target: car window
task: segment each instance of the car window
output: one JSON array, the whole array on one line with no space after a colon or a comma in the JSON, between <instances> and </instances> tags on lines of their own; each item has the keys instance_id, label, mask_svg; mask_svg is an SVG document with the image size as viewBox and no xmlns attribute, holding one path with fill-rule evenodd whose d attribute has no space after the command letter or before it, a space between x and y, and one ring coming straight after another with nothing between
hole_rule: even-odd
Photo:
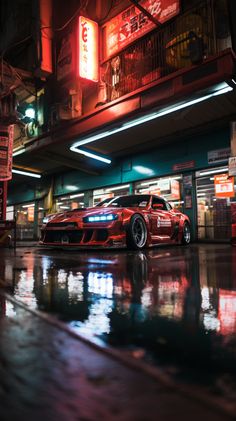
<instances>
[{"instance_id":1,"label":"car window","mask_svg":"<svg viewBox=\"0 0 236 421\"><path fill-rule=\"evenodd\" d=\"M101 202L96 206L105 207L109 207L107 206L116 207L142 207L142 208L146 207L149 203L150 199L150 195L129 195L127 196L121 196L111 199L106 199L102 202Z\"/></svg>"},{"instance_id":2,"label":"car window","mask_svg":"<svg viewBox=\"0 0 236 421\"><path fill-rule=\"evenodd\" d=\"M162 210L166 210L168 209L167 207L167 203L162 199L157 197L153 197L152 200L152 207L153 209L154 205L162 205Z\"/></svg>"},{"instance_id":3,"label":"car window","mask_svg":"<svg viewBox=\"0 0 236 421\"><path fill-rule=\"evenodd\" d=\"M171 210L172 208L171 204L168 202L166 202L166 206L167 210Z\"/></svg>"}]
</instances>

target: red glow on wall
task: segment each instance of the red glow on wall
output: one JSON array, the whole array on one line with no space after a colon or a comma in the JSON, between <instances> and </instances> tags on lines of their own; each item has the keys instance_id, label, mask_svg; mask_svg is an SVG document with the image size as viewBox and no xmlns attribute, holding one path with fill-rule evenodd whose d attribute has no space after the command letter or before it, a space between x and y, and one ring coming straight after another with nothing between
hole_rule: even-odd
<instances>
[{"instance_id":1,"label":"red glow on wall","mask_svg":"<svg viewBox=\"0 0 236 421\"><path fill-rule=\"evenodd\" d=\"M98 27L97 23L87 18L80 16L78 22L78 61L77 65L78 69L77 75L81 78L93 81L98 81Z\"/></svg>"},{"instance_id":2,"label":"red glow on wall","mask_svg":"<svg viewBox=\"0 0 236 421\"><path fill-rule=\"evenodd\" d=\"M40 10L41 32L41 42L40 55L41 53L40 60L41 60L40 67L40 71L42 76L47 76L53 72L52 65L52 35L53 37L52 30L52 0L40 0Z\"/></svg>"}]
</instances>

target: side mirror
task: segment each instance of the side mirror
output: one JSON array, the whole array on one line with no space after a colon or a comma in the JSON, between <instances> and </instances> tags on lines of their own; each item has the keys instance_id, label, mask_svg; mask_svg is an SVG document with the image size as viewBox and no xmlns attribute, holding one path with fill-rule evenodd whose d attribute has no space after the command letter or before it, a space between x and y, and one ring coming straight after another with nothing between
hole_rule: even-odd
<instances>
[{"instance_id":1,"label":"side mirror","mask_svg":"<svg viewBox=\"0 0 236 421\"><path fill-rule=\"evenodd\" d=\"M161 203L157 204L153 204L153 209L158 210L164 209L164 205Z\"/></svg>"}]
</instances>

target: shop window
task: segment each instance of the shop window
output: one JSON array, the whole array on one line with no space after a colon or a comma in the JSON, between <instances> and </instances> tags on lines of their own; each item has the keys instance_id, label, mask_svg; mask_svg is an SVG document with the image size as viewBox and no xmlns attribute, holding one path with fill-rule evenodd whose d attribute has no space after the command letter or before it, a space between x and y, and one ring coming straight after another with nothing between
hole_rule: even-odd
<instances>
[{"instance_id":1,"label":"shop window","mask_svg":"<svg viewBox=\"0 0 236 421\"><path fill-rule=\"evenodd\" d=\"M231 203L234 199L235 192L230 192L230 186L216 184L216 176L220 174L223 175L228 168L216 168L209 171L205 171L207 173L204 177L204 170L196 175L197 214L198 234L198 239L203 240L229 240L231 236ZM235 190L234 184L231 189Z\"/></svg>"},{"instance_id":2,"label":"shop window","mask_svg":"<svg viewBox=\"0 0 236 421\"><path fill-rule=\"evenodd\" d=\"M84 193L80 193L76 194L65 196L60 197L57 199L55 204L56 212L62 212L76 209L85 207L84 206Z\"/></svg>"},{"instance_id":3,"label":"shop window","mask_svg":"<svg viewBox=\"0 0 236 421\"><path fill-rule=\"evenodd\" d=\"M157 178L149 180L144 180L139 182L135 184L135 192L139 194L151 194L163 197L166 201L170 203L171 207L179 209L181 211L183 211L182 187L182 175L176 175L176 176Z\"/></svg>"},{"instance_id":4,"label":"shop window","mask_svg":"<svg viewBox=\"0 0 236 421\"><path fill-rule=\"evenodd\" d=\"M34 220L35 214L34 210L35 206L35 203L31 203L27 204L23 204L15 206L16 218L16 233L17 239L22 240L29 239L33 239L34 235Z\"/></svg>"}]
</instances>

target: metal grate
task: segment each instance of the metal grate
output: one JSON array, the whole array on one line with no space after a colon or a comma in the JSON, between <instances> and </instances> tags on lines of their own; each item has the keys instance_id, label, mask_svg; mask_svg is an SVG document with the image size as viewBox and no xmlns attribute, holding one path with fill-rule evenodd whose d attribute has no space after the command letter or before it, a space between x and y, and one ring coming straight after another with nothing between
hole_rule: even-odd
<instances>
[{"instance_id":1,"label":"metal grate","mask_svg":"<svg viewBox=\"0 0 236 421\"><path fill-rule=\"evenodd\" d=\"M225 14L216 6L219 4L214 2L214 8L212 8L212 1L206 0L196 7L172 20L136 42L106 62L101 67L102 78L106 85L107 89L107 102L111 101L133 91L154 81L179 70L197 64L231 46L231 40L229 36L229 26L227 14L226 1L221 2L224 6ZM224 25L224 33L222 33L222 22Z\"/></svg>"},{"instance_id":2,"label":"metal grate","mask_svg":"<svg viewBox=\"0 0 236 421\"><path fill-rule=\"evenodd\" d=\"M47 227L52 228L52 227L56 228L65 227L63 228L70 227L77 227L77 223L75 222L60 222L56 223L55 221L55 223L51 222L50 224L50 221L47 225Z\"/></svg>"}]
</instances>

